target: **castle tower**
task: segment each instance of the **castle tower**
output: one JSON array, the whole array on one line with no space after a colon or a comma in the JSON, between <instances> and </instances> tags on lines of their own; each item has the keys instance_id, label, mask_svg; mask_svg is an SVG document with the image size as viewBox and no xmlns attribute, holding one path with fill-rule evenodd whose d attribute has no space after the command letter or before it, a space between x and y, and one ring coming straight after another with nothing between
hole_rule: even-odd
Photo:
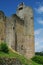
<instances>
[{"instance_id":1,"label":"castle tower","mask_svg":"<svg viewBox=\"0 0 43 65\"><path fill-rule=\"evenodd\" d=\"M25 52L25 54L23 51L24 55L28 58L32 58L30 57L34 56L34 22L33 9L30 7L25 6L24 3L20 3L20 4L17 9L17 13L16 13L19 18L20 16L20 19L24 20L24 28L23 26L24 32L24 36L23 34L24 38L24 42L22 46L23 47L24 45L24 48L23 48Z\"/></svg>"}]
</instances>

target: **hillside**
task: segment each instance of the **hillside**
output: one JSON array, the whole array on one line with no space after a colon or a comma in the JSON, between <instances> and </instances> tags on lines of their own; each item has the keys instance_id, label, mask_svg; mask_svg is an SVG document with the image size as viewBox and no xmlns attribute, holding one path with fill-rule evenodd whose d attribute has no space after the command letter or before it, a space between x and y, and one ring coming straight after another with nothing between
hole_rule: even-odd
<instances>
[{"instance_id":1,"label":"hillside","mask_svg":"<svg viewBox=\"0 0 43 65\"><path fill-rule=\"evenodd\" d=\"M6 54L6 53L3 52L0 52L0 65L6 65L6 60L5 59L7 59L7 61L10 61L10 65L40 65L40 64L38 64L31 60L26 59L23 55L21 55L15 52L9 51L9 53ZM16 61L16 64L13 62ZM18 64L18 63L21 63L21 64ZM13 61L11 59L13 59ZM15 58L16 60L14 60ZM17 62L19 62L17 63ZM4 60L3 59L4 59ZM9 60L10 59L10 60ZM9 62L8 62L9 63ZM9 64L8 65L9 65Z\"/></svg>"}]
</instances>

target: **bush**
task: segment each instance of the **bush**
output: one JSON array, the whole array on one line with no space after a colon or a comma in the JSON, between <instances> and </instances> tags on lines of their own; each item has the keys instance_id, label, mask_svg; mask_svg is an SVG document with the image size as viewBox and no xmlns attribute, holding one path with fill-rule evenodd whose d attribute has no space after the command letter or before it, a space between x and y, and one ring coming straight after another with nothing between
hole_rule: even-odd
<instances>
[{"instance_id":1,"label":"bush","mask_svg":"<svg viewBox=\"0 0 43 65\"><path fill-rule=\"evenodd\" d=\"M43 52L36 52L35 55L38 55L43 56Z\"/></svg>"},{"instance_id":2,"label":"bush","mask_svg":"<svg viewBox=\"0 0 43 65\"><path fill-rule=\"evenodd\" d=\"M9 51L7 44L2 42L0 45L0 50L3 52L8 53Z\"/></svg>"},{"instance_id":3,"label":"bush","mask_svg":"<svg viewBox=\"0 0 43 65\"><path fill-rule=\"evenodd\" d=\"M1 44L0 46L0 52L1 50Z\"/></svg>"},{"instance_id":4,"label":"bush","mask_svg":"<svg viewBox=\"0 0 43 65\"><path fill-rule=\"evenodd\" d=\"M43 64L43 56L36 56L32 58L32 60L40 64Z\"/></svg>"}]
</instances>

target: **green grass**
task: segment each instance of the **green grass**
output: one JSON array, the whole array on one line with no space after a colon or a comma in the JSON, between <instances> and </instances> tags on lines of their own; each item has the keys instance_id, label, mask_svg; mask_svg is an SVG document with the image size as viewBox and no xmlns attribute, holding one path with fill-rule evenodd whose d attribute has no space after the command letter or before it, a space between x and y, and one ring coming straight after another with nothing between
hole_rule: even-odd
<instances>
[{"instance_id":1,"label":"green grass","mask_svg":"<svg viewBox=\"0 0 43 65\"><path fill-rule=\"evenodd\" d=\"M42 65L34 62L34 61L26 59L23 55L20 55L16 53L11 52L13 51L8 51L10 52L6 54L7 53L1 52L0 53L0 57L5 57L12 58L16 58L20 60L22 64L27 65Z\"/></svg>"}]
</instances>

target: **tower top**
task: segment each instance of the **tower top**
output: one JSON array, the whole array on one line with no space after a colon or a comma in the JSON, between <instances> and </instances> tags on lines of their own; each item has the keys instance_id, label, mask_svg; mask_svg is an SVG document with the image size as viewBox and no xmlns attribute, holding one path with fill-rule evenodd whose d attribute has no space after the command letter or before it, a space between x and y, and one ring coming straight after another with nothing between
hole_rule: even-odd
<instances>
[{"instance_id":1,"label":"tower top","mask_svg":"<svg viewBox=\"0 0 43 65\"><path fill-rule=\"evenodd\" d=\"M25 7L24 2L21 2L18 6L18 10L19 10L23 9L24 5Z\"/></svg>"},{"instance_id":2,"label":"tower top","mask_svg":"<svg viewBox=\"0 0 43 65\"><path fill-rule=\"evenodd\" d=\"M26 6L25 6L24 2L22 2L18 5L16 13L18 17L19 17L24 20L24 10Z\"/></svg>"}]
</instances>

